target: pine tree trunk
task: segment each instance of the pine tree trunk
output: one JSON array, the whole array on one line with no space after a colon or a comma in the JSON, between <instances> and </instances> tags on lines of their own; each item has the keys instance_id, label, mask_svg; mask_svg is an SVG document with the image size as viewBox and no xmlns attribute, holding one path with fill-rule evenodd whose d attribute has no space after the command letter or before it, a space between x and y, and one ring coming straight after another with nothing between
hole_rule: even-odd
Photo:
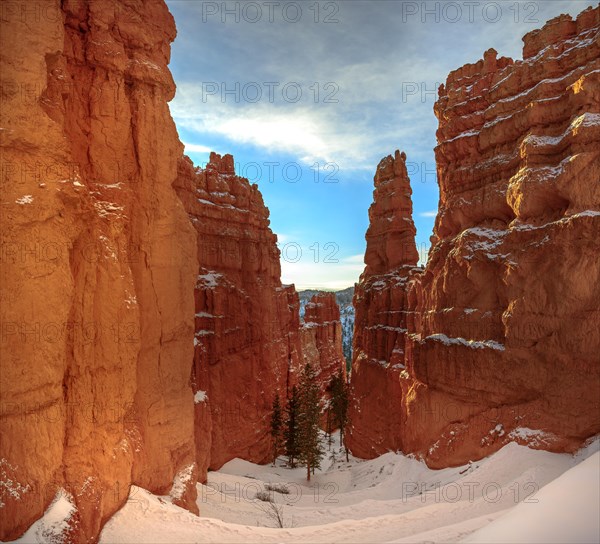
<instances>
[{"instance_id":1,"label":"pine tree trunk","mask_svg":"<svg viewBox=\"0 0 600 544\"><path fill-rule=\"evenodd\" d=\"M311 474L310 465L311 464L307 463L307 481L310 481Z\"/></svg>"}]
</instances>

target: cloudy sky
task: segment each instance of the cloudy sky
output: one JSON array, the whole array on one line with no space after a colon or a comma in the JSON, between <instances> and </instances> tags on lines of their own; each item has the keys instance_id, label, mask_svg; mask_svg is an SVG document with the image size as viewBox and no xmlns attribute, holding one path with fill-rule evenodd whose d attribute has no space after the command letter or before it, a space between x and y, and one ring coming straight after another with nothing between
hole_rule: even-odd
<instances>
[{"instance_id":1,"label":"cloudy sky","mask_svg":"<svg viewBox=\"0 0 600 544\"><path fill-rule=\"evenodd\" d=\"M433 151L437 124L433 111L438 85L444 82L449 71L481 58L484 51L492 47L502 56L521 58L523 35L561 12L575 15L593 3L588 0L496 1L425 1L377 0L299 1L224 1L166 0L178 27L178 36L172 48L171 68L178 90L170 107L187 154L199 165L205 164L210 150L234 155L238 173L257 183L271 212L271 227L278 236L282 257L282 281L303 288L342 289L356 282L363 268L364 240L376 166L382 158L398 149L406 151L413 192L414 217L417 228L417 246L425 262L438 201L438 192Z\"/></svg>"}]
</instances>

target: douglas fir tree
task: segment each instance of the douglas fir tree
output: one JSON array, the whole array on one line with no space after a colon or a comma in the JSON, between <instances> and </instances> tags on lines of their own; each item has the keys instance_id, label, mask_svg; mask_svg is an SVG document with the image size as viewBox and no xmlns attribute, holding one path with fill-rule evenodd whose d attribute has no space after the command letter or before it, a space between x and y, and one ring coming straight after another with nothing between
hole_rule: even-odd
<instances>
[{"instance_id":1,"label":"douglas fir tree","mask_svg":"<svg viewBox=\"0 0 600 544\"><path fill-rule=\"evenodd\" d=\"M320 467L320 462L324 452L321 442L320 431L321 402L320 397L320 391L316 381L316 375L310 363L306 363L301 378L299 388L300 413L299 422L299 460L307 469L307 481L310 481L311 472Z\"/></svg>"},{"instance_id":2,"label":"douglas fir tree","mask_svg":"<svg viewBox=\"0 0 600 544\"><path fill-rule=\"evenodd\" d=\"M284 432L285 448L285 453L288 459L288 465L292 468L296 468L296 461L299 456L299 396L297 387L293 386L291 396L288 400L286 408L286 423Z\"/></svg>"},{"instance_id":3,"label":"douglas fir tree","mask_svg":"<svg viewBox=\"0 0 600 544\"><path fill-rule=\"evenodd\" d=\"M334 375L330 383L331 395L331 408L333 415L333 425L340 429L340 446L344 445L347 462L348 460L348 450L345 443L345 430L349 423L348 411L349 399L349 386L341 370L335 375Z\"/></svg>"},{"instance_id":4,"label":"douglas fir tree","mask_svg":"<svg viewBox=\"0 0 600 544\"><path fill-rule=\"evenodd\" d=\"M272 437L273 459L273 465L275 465L278 456L282 449L283 435L283 426L282 413L279 399L279 395L276 395L273 402L272 409L270 432Z\"/></svg>"}]
</instances>

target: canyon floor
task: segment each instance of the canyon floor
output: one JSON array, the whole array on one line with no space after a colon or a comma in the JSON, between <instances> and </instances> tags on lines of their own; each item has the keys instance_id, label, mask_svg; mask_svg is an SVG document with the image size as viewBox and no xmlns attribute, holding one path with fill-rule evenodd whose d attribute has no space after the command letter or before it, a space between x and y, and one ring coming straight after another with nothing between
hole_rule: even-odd
<instances>
[{"instance_id":1,"label":"canyon floor","mask_svg":"<svg viewBox=\"0 0 600 544\"><path fill-rule=\"evenodd\" d=\"M171 497L155 495L133 486L128 503L107 523L100 537L100 543L241 542L478 542L600 542L600 438L574 455L549 453L511 443L490 457L461 467L431 470L423 462L400 454L388 453L368 462L351 457L348 463L335 446L310 482L306 482L304 468L287 469L282 458L275 465L259 465L238 459L229 462L221 470L209 473L208 485L198 485L198 502L201 518L173 505ZM60 496L40 519L18 542L56 542L72 510L66 496ZM255 495L267 486L279 490L284 484L288 494L272 491L269 495L280 508L284 528L275 528L274 521L266 512L271 503L256 499Z\"/></svg>"}]
</instances>

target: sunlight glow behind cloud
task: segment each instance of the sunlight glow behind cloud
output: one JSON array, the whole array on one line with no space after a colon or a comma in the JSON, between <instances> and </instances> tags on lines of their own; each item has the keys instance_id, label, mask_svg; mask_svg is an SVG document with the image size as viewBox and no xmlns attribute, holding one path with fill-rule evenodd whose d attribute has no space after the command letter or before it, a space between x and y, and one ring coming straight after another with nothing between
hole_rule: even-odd
<instances>
[{"instance_id":1,"label":"sunlight glow behind cloud","mask_svg":"<svg viewBox=\"0 0 600 544\"><path fill-rule=\"evenodd\" d=\"M249 144L270 152L282 152L296 155L299 161L309 165L314 162L327 163L336 163L340 168L373 169L372 161L368 161L368 149L374 150L375 144L369 140L368 130L357 130L331 112L300 105L288 109L269 104L259 104L253 107L244 107L234 103L223 103L217 100L202 104L200 99L201 89L194 84L183 84L178 87L177 99L171 106L172 113L178 126L191 130L200 137L209 137L216 134L238 144ZM201 108L193 106L201 103Z\"/></svg>"},{"instance_id":2,"label":"sunlight glow behind cloud","mask_svg":"<svg viewBox=\"0 0 600 544\"><path fill-rule=\"evenodd\" d=\"M362 263L374 172L380 160L397 149L404 150L411 164L414 216L420 262L425 262L439 197L435 174L436 119L433 110L438 84L444 82L449 72L467 63L477 62L491 46L502 56L521 58L522 36L560 13L576 14L589 5L590 1L574 0L492 3L502 6L504 16L496 23L485 22L476 4L477 17L474 23L463 18L455 24L417 16L402 20L402 1L362 1L334 2L339 8L336 24L317 24L308 16L296 25L264 19L255 24L222 22L219 16L202 22L202 2L167 0L179 30L173 46L171 67L178 89L170 108L182 139L196 162L206 161L208 150L233 154L238 165L298 162L307 174L297 183L288 183L280 170L273 180L256 179L271 214L271 227L283 244L293 241L305 247L334 241L340 246L339 263L313 262L305 257L295 264L282 259L283 281L302 287L344 288L356 282L364 267ZM204 92L207 84L236 88L251 84L264 87L264 82L278 82L275 100L263 99L253 103L242 98ZM334 163L339 169L337 184L314 183L310 167L314 163ZM282 98L281 90L290 82L303 87L302 100L293 103ZM337 87L334 102L325 102L325 86L333 82ZM321 91L316 101L310 88L316 85ZM534 16L525 4L536 7ZM432 1L429 6L443 5Z\"/></svg>"}]
</instances>

